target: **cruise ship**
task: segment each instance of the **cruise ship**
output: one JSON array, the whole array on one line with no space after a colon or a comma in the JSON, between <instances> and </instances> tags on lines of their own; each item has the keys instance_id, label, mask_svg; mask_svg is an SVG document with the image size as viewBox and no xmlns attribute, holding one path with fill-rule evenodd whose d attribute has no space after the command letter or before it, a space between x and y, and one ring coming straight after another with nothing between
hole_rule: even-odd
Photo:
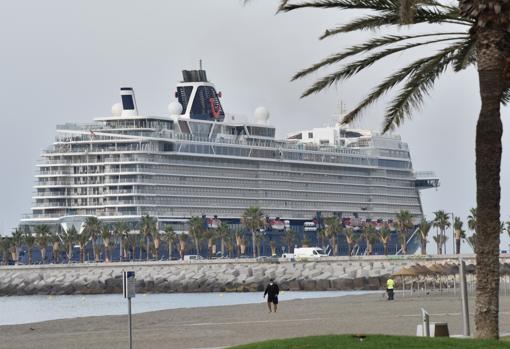
<instances>
[{"instance_id":1,"label":"cruise ship","mask_svg":"<svg viewBox=\"0 0 510 349\"><path fill-rule=\"evenodd\" d=\"M160 228L170 224L177 231L185 231L187 221L193 216L202 216L206 225L213 226L220 220L239 228L241 215L249 206L259 207L267 217L267 230L275 234L291 227L302 234L319 228L324 218L333 215L340 217L345 224L392 221L400 210L409 210L417 224L423 215L419 190L439 186L439 181L433 173L417 173L413 169L408 145L395 135L383 135L370 131L350 128L337 125L294 132L286 138L275 138L275 128L270 124L268 110L258 107L250 121L225 112L221 102L222 95L208 79L205 70L183 70L183 80L176 86L175 99L168 105L168 116L142 115L139 111L133 87L120 88L121 103L114 104L111 116L97 118L90 124L67 123L57 126L57 134L53 145L44 151L38 164L31 213L23 217L21 225L28 228L37 224L49 224L60 230L72 224L80 226L88 216L96 216L107 224L124 220L136 230L142 215L156 216Z\"/></svg>"}]
</instances>

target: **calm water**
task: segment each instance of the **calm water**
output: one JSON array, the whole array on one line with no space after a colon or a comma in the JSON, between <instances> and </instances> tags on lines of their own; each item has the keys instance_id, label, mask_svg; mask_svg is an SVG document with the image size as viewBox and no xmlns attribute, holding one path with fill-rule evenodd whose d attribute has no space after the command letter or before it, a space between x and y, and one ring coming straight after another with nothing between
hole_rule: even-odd
<instances>
[{"instance_id":1,"label":"calm water","mask_svg":"<svg viewBox=\"0 0 510 349\"><path fill-rule=\"evenodd\" d=\"M29 323L49 320L91 316L116 315L127 313L127 301L119 294L113 295L91 295L45 296L22 296L0 297L0 325ZM169 309L260 303L264 302L261 292L255 293L206 293L156 294L138 294L132 301L132 313L139 313ZM318 291L316 292L280 292L280 301L299 299L332 297L368 294L374 291Z\"/></svg>"}]
</instances>

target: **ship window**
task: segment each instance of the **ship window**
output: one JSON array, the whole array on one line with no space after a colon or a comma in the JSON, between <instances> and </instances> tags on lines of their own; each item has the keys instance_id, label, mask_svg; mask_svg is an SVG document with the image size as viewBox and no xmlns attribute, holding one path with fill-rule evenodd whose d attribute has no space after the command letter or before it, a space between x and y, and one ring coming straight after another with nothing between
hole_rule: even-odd
<instances>
[{"instance_id":1,"label":"ship window","mask_svg":"<svg viewBox=\"0 0 510 349\"><path fill-rule=\"evenodd\" d=\"M133 99L131 95L123 95L121 96L122 100L123 108L125 110L134 110L134 106Z\"/></svg>"}]
</instances>

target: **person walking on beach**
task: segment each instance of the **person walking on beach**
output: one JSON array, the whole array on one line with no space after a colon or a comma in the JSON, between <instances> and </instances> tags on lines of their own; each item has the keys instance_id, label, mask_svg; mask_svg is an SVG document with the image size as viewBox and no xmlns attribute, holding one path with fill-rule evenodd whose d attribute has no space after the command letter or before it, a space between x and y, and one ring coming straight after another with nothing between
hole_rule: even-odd
<instances>
[{"instance_id":1,"label":"person walking on beach","mask_svg":"<svg viewBox=\"0 0 510 349\"><path fill-rule=\"evenodd\" d=\"M395 284L394 280L390 276L387 281L387 289L388 300L394 300L394 284Z\"/></svg>"},{"instance_id":2,"label":"person walking on beach","mask_svg":"<svg viewBox=\"0 0 510 349\"><path fill-rule=\"evenodd\" d=\"M265 290L264 295L264 299L267 293L268 296L267 303L269 310L271 314L272 310L271 304L273 304L274 310L275 313L277 310L278 299L279 289L278 285L275 283L273 279L270 279L270 281Z\"/></svg>"}]
</instances>

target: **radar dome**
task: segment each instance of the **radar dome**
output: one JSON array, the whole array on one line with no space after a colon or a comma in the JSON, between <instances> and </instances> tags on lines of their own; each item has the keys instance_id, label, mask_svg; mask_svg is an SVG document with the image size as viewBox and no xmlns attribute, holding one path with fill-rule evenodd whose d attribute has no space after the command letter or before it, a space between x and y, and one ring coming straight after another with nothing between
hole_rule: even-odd
<instances>
[{"instance_id":1,"label":"radar dome","mask_svg":"<svg viewBox=\"0 0 510 349\"><path fill-rule=\"evenodd\" d=\"M121 103L115 103L112 107L111 112L112 110L112 115L117 117L122 115L123 108Z\"/></svg>"},{"instance_id":2,"label":"radar dome","mask_svg":"<svg viewBox=\"0 0 510 349\"><path fill-rule=\"evenodd\" d=\"M175 101L173 102L171 102L168 106L168 110L171 116L172 115L181 115L183 110L183 108L181 104L179 102Z\"/></svg>"},{"instance_id":3,"label":"radar dome","mask_svg":"<svg viewBox=\"0 0 510 349\"><path fill-rule=\"evenodd\" d=\"M267 122L269 118L269 111L264 107L258 107L257 109L256 107L254 114L256 123L263 124L267 123Z\"/></svg>"}]
</instances>

